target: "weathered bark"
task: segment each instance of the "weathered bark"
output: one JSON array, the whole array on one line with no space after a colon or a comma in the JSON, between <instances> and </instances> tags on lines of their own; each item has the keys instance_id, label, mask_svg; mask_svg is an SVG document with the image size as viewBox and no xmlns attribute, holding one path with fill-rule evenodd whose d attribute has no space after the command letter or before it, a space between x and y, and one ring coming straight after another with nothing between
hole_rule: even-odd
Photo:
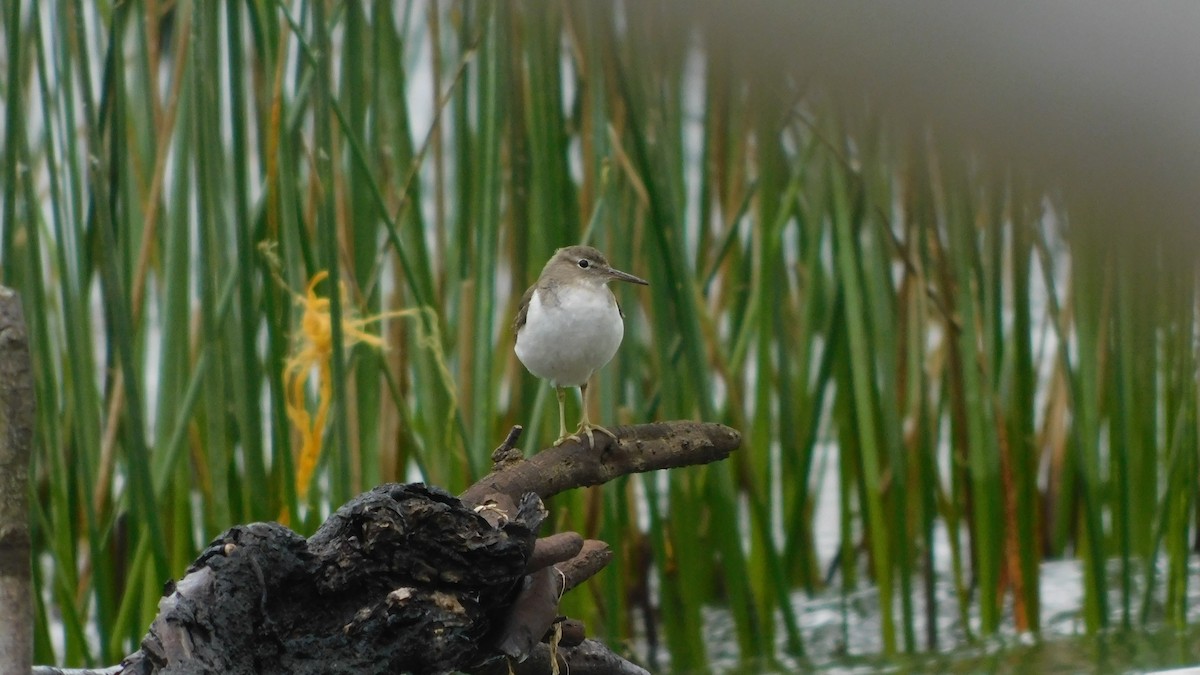
<instances>
[{"instance_id":1,"label":"weathered bark","mask_svg":"<svg viewBox=\"0 0 1200 675\"><path fill-rule=\"evenodd\" d=\"M519 427L497 451L495 470L457 498L422 484L379 486L344 505L307 541L278 523L259 523L232 528L212 542L178 583L170 584L140 650L106 675L142 673L286 673L443 672L506 673L511 660L516 673L549 673L552 655L570 673L646 673L595 641L583 639L583 625L562 621L557 612L560 596L602 569L612 556L607 544L567 532L536 539L546 512L540 499L572 487L597 484L628 473L708 462L724 458L738 446L738 433L723 426L680 422L617 429L619 442L598 436L595 450L568 443L525 460L512 450ZM40 671L75 675L84 671ZM558 647L546 644L556 635Z\"/></svg>"},{"instance_id":2,"label":"weathered bark","mask_svg":"<svg viewBox=\"0 0 1200 675\"><path fill-rule=\"evenodd\" d=\"M33 653L32 643L31 548L28 502L28 467L34 419L34 394L27 333L20 297L10 289L0 286L0 672L13 673L26 671L31 665Z\"/></svg>"},{"instance_id":3,"label":"weathered bark","mask_svg":"<svg viewBox=\"0 0 1200 675\"><path fill-rule=\"evenodd\" d=\"M308 541L279 524L263 523L235 527L216 539L165 596L140 652L126 659L124 673L290 673L439 672L464 669L488 658L488 637L523 577L544 512L535 494L524 498L502 527L495 528L453 496L420 484L380 486L342 506Z\"/></svg>"},{"instance_id":4,"label":"weathered bark","mask_svg":"<svg viewBox=\"0 0 1200 675\"><path fill-rule=\"evenodd\" d=\"M613 428L616 440L602 434L595 435L596 448L589 448L580 443L571 442L541 451L527 460L510 460L507 454L498 458L496 469L470 487L461 497L466 502L481 504L490 496L502 494L512 498L526 491L534 492L544 499L573 488L602 484L624 475L708 463L724 459L738 447L741 438L738 432L724 425L684 421Z\"/></svg>"}]
</instances>

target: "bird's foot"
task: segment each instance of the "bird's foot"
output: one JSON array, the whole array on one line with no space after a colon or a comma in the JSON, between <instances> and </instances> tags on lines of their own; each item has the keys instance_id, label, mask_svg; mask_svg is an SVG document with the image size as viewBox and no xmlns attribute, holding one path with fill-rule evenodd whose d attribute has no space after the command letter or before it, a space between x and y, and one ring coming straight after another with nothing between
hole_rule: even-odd
<instances>
[{"instance_id":1,"label":"bird's foot","mask_svg":"<svg viewBox=\"0 0 1200 675\"><path fill-rule=\"evenodd\" d=\"M618 438L613 432L602 426L588 422L582 422L576 432L572 434L564 434L552 444L556 447L570 440L581 443L586 435L588 447L595 448L594 436L594 432L599 432L608 436L615 440Z\"/></svg>"},{"instance_id":2,"label":"bird's foot","mask_svg":"<svg viewBox=\"0 0 1200 675\"><path fill-rule=\"evenodd\" d=\"M618 438L613 432L602 426L585 421L580 424L579 428L576 432L575 437L578 438L580 433L587 436L589 448L595 448L594 436L593 432L599 432L611 437L614 441Z\"/></svg>"},{"instance_id":3,"label":"bird's foot","mask_svg":"<svg viewBox=\"0 0 1200 675\"><path fill-rule=\"evenodd\" d=\"M561 445L567 441L572 440L578 442L583 442L579 435L575 434L566 434L559 437L552 445L556 447Z\"/></svg>"}]
</instances>

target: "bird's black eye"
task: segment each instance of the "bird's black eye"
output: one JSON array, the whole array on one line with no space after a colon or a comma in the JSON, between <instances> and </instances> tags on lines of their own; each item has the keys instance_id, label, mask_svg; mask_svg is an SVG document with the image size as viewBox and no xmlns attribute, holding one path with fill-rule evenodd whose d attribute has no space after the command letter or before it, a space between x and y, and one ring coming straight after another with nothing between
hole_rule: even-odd
<instances>
[{"instance_id":1,"label":"bird's black eye","mask_svg":"<svg viewBox=\"0 0 1200 675\"><path fill-rule=\"evenodd\" d=\"M590 266L589 260L585 259L580 259L578 262L578 266L581 268L586 269Z\"/></svg>"}]
</instances>

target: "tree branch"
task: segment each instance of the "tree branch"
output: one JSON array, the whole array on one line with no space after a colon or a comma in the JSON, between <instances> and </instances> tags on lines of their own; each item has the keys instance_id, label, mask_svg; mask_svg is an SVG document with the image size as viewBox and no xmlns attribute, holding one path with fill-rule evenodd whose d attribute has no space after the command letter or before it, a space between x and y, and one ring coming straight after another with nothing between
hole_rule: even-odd
<instances>
[{"instance_id":1,"label":"tree branch","mask_svg":"<svg viewBox=\"0 0 1200 675\"><path fill-rule=\"evenodd\" d=\"M595 435L596 448L588 448L584 443L570 442L544 450L525 460L501 457L493 471L466 490L459 498L468 503L482 504L499 494L512 498L531 491L544 499L573 488L603 484L623 475L709 463L725 459L740 445L740 433L721 424L675 421L614 428L616 440L602 434Z\"/></svg>"}]
</instances>

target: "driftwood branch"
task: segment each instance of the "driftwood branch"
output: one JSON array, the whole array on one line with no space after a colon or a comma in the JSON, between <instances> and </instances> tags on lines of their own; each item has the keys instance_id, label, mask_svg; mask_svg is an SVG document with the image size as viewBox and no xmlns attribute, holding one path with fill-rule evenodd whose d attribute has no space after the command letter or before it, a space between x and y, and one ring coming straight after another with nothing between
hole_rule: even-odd
<instances>
[{"instance_id":1,"label":"driftwood branch","mask_svg":"<svg viewBox=\"0 0 1200 675\"><path fill-rule=\"evenodd\" d=\"M10 289L0 286L0 671L8 673L22 672L28 669L33 657L32 621L31 558L28 500L28 469L34 421L34 393L27 332L20 297Z\"/></svg>"},{"instance_id":2,"label":"driftwood branch","mask_svg":"<svg viewBox=\"0 0 1200 675\"><path fill-rule=\"evenodd\" d=\"M558 616L560 596L595 574L611 560L609 545L569 532L537 537L546 514L541 499L574 487L599 484L629 473L707 463L727 457L740 443L737 432L720 425L677 422L617 428L618 441L597 435L595 449L569 443L525 459L513 448L521 430L516 427L494 455L495 469L457 498L422 484L380 486L345 504L307 541L278 523L260 523L235 527L215 539L177 583L169 584L142 648L116 668L97 671L35 669L35 674L250 673L470 672L475 673L550 673L552 660L575 675L595 673L642 675L645 671L584 636L583 625Z\"/></svg>"},{"instance_id":3,"label":"driftwood branch","mask_svg":"<svg viewBox=\"0 0 1200 675\"><path fill-rule=\"evenodd\" d=\"M596 448L589 448L581 443L571 442L541 451L528 460L506 461L507 457L501 457L494 471L478 481L460 496L464 501L477 504L494 495L501 494L512 498L525 492L534 492L544 499L573 488L602 484L624 475L714 462L728 457L740 444L739 433L725 425L680 421L613 428L616 440L602 434L595 435Z\"/></svg>"}]
</instances>

